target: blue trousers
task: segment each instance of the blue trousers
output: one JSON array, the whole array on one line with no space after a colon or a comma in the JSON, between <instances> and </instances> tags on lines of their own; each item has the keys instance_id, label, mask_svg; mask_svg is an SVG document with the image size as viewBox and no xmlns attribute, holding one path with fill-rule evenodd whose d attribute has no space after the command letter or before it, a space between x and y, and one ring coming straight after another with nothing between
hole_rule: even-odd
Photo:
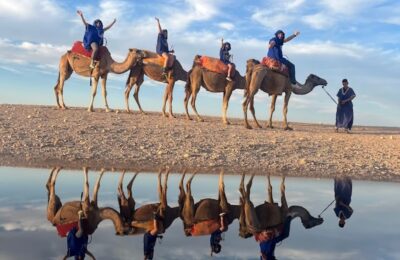
<instances>
[{"instance_id":1,"label":"blue trousers","mask_svg":"<svg viewBox=\"0 0 400 260\"><path fill-rule=\"evenodd\" d=\"M288 60L284 58L283 57L283 61L282 63L286 65L288 67L289 73L289 77L292 84L296 84L295 71L295 65Z\"/></svg>"}]
</instances>

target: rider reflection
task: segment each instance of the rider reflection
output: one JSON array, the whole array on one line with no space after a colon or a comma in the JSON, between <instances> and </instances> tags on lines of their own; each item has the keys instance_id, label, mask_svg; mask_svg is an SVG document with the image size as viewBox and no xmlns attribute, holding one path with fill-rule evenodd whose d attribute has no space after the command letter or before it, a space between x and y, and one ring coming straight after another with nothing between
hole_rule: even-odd
<instances>
[{"instance_id":1,"label":"rider reflection","mask_svg":"<svg viewBox=\"0 0 400 260\"><path fill-rule=\"evenodd\" d=\"M353 209L350 207L352 192L352 180L348 177L335 177L334 182L334 187L335 199L336 203L335 206L334 211L336 215L339 219L339 227L343 228L345 226L346 220L350 218L353 213Z\"/></svg>"}]
</instances>

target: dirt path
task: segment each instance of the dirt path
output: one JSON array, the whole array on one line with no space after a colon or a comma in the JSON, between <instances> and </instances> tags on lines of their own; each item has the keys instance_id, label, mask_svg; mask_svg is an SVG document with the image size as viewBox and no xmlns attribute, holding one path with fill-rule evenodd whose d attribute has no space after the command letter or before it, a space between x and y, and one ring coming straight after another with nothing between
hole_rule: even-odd
<instances>
[{"instance_id":1,"label":"dirt path","mask_svg":"<svg viewBox=\"0 0 400 260\"><path fill-rule=\"evenodd\" d=\"M292 176L311 176L330 177L340 174L348 174L357 179L400 181L400 128L354 127L353 134L333 133L333 126L293 123L294 131L283 131L280 126L280 122L275 122L276 129L264 129L248 130L243 127L242 120L233 120L230 126L222 125L220 118L206 117L205 122L187 121L180 115L175 119L167 119L156 113L142 115L137 113L129 114L120 111L108 113L98 110L92 114L81 108L75 108L65 111L57 110L53 107L12 105L0 105L0 166L21 166L44 167L59 165L70 168L79 168L85 165L95 168L116 168L156 170L162 165L169 165L173 168L196 168L202 171L213 172L225 168L227 172L238 173L243 171L260 173L285 174Z\"/></svg>"}]
</instances>

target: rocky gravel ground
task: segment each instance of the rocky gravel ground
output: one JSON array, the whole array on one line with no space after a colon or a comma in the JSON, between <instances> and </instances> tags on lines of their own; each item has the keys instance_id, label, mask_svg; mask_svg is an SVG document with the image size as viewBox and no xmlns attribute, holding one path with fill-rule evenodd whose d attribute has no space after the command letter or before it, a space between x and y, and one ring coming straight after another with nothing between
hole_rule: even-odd
<instances>
[{"instance_id":1,"label":"rocky gravel ground","mask_svg":"<svg viewBox=\"0 0 400 260\"><path fill-rule=\"evenodd\" d=\"M207 172L218 172L222 168L229 173L252 172L258 174L270 173L276 175L325 177L330 178L337 175L349 175L356 179L400 181L400 128L368 127L356 126L351 134L333 132L333 126L297 123L292 123L293 131L283 131L280 122L275 122L276 128L246 130L241 119L232 120L232 125L225 126L218 117L205 117L205 122L187 121L182 114L175 119L164 118L158 113L149 113L145 115L137 113L129 114L123 111L115 111L108 113L101 109L91 113L82 108L73 108L64 111L44 106L8 105L2 104L0 108L0 165L5 166L45 167L58 166L69 168L79 168L84 165L94 168L109 168L156 171L159 167L167 165L176 170L185 168Z\"/></svg>"}]
</instances>

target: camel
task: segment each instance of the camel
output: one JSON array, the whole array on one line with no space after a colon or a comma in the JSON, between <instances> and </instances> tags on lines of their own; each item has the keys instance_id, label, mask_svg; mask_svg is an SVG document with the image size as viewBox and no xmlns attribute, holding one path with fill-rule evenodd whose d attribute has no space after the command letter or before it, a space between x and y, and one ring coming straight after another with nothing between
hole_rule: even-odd
<instances>
[{"instance_id":1,"label":"camel","mask_svg":"<svg viewBox=\"0 0 400 260\"><path fill-rule=\"evenodd\" d=\"M159 234L164 233L167 228L172 224L175 219L179 217L179 207L172 208L168 206L167 199L167 185L169 173L168 169L164 178L164 186L161 182L161 177L163 170L160 170L158 176L158 185L159 203L153 203L144 205L138 208L135 208L135 201L132 194L132 188L133 182L138 174L137 172L132 178L127 186L128 197L125 196L122 185L125 172L124 170L120 177L118 187L118 200L120 207L120 213L125 225L123 226L131 228L129 235L136 235L145 233L153 228L153 222L155 213L157 213L161 218L159 225Z\"/></svg>"},{"instance_id":2,"label":"camel","mask_svg":"<svg viewBox=\"0 0 400 260\"><path fill-rule=\"evenodd\" d=\"M88 110L89 112L93 112L93 104L97 89L98 82L101 77L102 81L102 93L107 113L111 111L108 105L107 98L106 85L107 77L109 72L121 74L126 72L140 60L144 57L144 53L140 50L134 49L130 49L126 58L121 64L113 60L110 53L107 48L101 48L99 52L101 53L99 61L97 61L95 67L92 71L89 66L91 58L69 51L60 57L58 80L54 88L58 108L63 109L68 109L65 105L63 94L64 83L71 75L74 72L82 76L93 78L93 83L91 83L92 89L92 95L90 104Z\"/></svg>"},{"instance_id":3,"label":"camel","mask_svg":"<svg viewBox=\"0 0 400 260\"><path fill-rule=\"evenodd\" d=\"M246 83L245 78L241 76L239 72L235 70L235 73L233 77L233 81L230 82L226 80L226 75L210 71L203 68L199 65L197 60L201 57L197 55L194 60L193 68L189 72L188 79L185 86L185 96L184 103L187 120L192 120L188 112L188 103L191 97L191 104L192 108L196 115L198 121L202 122L203 120L198 113L196 107L196 98L201 86L205 88L207 91L217 93L223 93L222 120L224 124L231 124L228 120L226 115L228 107L229 100L233 90L238 89L245 89Z\"/></svg>"},{"instance_id":4,"label":"camel","mask_svg":"<svg viewBox=\"0 0 400 260\"><path fill-rule=\"evenodd\" d=\"M267 175L268 183L268 201L266 201L262 204L255 207L254 206L250 199L250 193L254 174L252 175L247 184L245 190L244 183L245 174L243 174L241 180L239 189L241 196L242 212L239 219L239 235L244 238L247 238L264 230L275 228L279 228L283 223L286 217L289 215L293 217L300 217L303 225L306 229L308 229L323 223L323 219L313 217L304 207L298 206L292 206L288 207L285 194L285 178L283 175L280 188L281 192L281 207L276 203L274 203L272 193L272 188L269 175Z\"/></svg>"},{"instance_id":5,"label":"camel","mask_svg":"<svg viewBox=\"0 0 400 260\"><path fill-rule=\"evenodd\" d=\"M183 184L186 172L183 173L179 186L180 191L179 198L179 203L181 214L181 218L183 222L185 234L189 237L191 234L191 229L195 224L206 221L215 220L215 223L219 223L219 213L226 213L224 218L226 227L227 226L232 223L234 219L238 219L241 212L240 206L236 205L232 205L228 203L225 192L223 177L224 174L222 170L219 177L219 193L218 200L210 198L203 199L196 203L194 202L191 191L191 183L195 175L194 173L186 183L186 193ZM200 233L206 235L211 235L205 230L199 230ZM200 229L203 226L199 226ZM216 225L215 228L219 228Z\"/></svg>"},{"instance_id":6,"label":"camel","mask_svg":"<svg viewBox=\"0 0 400 260\"><path fill-rule=\"evenodd\" d=\"M283 125L285 130L292 130L287 121L287 116L289 100L292 92L298 95L305 95L311 92L316 86L320 85L324 86L327 85L327 81L315 75L311 74L308 76L304 85L296 83L302 87L293 86L287 76L272 70L261 64L257 60L251 59L247 61L246 72L246 83L245 98L242 104L244 114L245 126L248 130L252 128L247 121L247 110L249 105L254 119L256 123L257 127L261 128L261 126L258 122L255 116L254 103L254 97L259 89L267 93L272 97L270 109L269 121L267 127L272 128L272 117L275 107L277 96L282 94L284 92L285 94L283 112Z\"/></svg>"},{"instance_id":7,"label":"camel","mask_svg":"<svg viewBox=\"0 0 400 260\"><path fill-rule=\"evenodd\" d=\"M145 59L131 68L129 76L126 83L125 94L126 112L131 113L129 106L129 97L131 89L135 85L135 90L133 95L136 102L141 113L145 114L140 104L139 99L139 93L140 87L144 80L144 74L151 79L160 82L166 82L167 86L163 98L162 113L164 117L167 117L166 110L166 104L168 99L169 107L169 118L175 118L172 110L173 90L176 81L180 80L186 82L187 78L187 72L183 68L179 61L176 58L172 68L169 72L166 80L162 75L162 66L156 62L149 62L152 60L156 60L161 59L159 55L153 52L148 51L144 51L147 58L149 58L147 63Z\"/></svg>"},{"instance_id":8,"label":"camel","mask_svg":"<svg viewBox=\"0 0 400 260\"><path fill-rule=\"evenodd\" d=\"M120 217L119 213L112 208L108 207L98 207L97 198L101 179L104 173L104 170L101 171L94 188L92 202L89 198L88 168L84 168L84 178L83 197L83 201L72 201L62 204L60 199L55 192L55 187L56 179L61 169L62 168L53 168L47 181L46 186L48 192L48 196L47 219L55 226L78 222L78 211L82 210L84 215L83 222L83 228L86 234L90 235L94 233L100 222L108 219L112 221L117 235L124 235L128 230L124 229L121 217Z\"/></svg>"}]
</instances>

